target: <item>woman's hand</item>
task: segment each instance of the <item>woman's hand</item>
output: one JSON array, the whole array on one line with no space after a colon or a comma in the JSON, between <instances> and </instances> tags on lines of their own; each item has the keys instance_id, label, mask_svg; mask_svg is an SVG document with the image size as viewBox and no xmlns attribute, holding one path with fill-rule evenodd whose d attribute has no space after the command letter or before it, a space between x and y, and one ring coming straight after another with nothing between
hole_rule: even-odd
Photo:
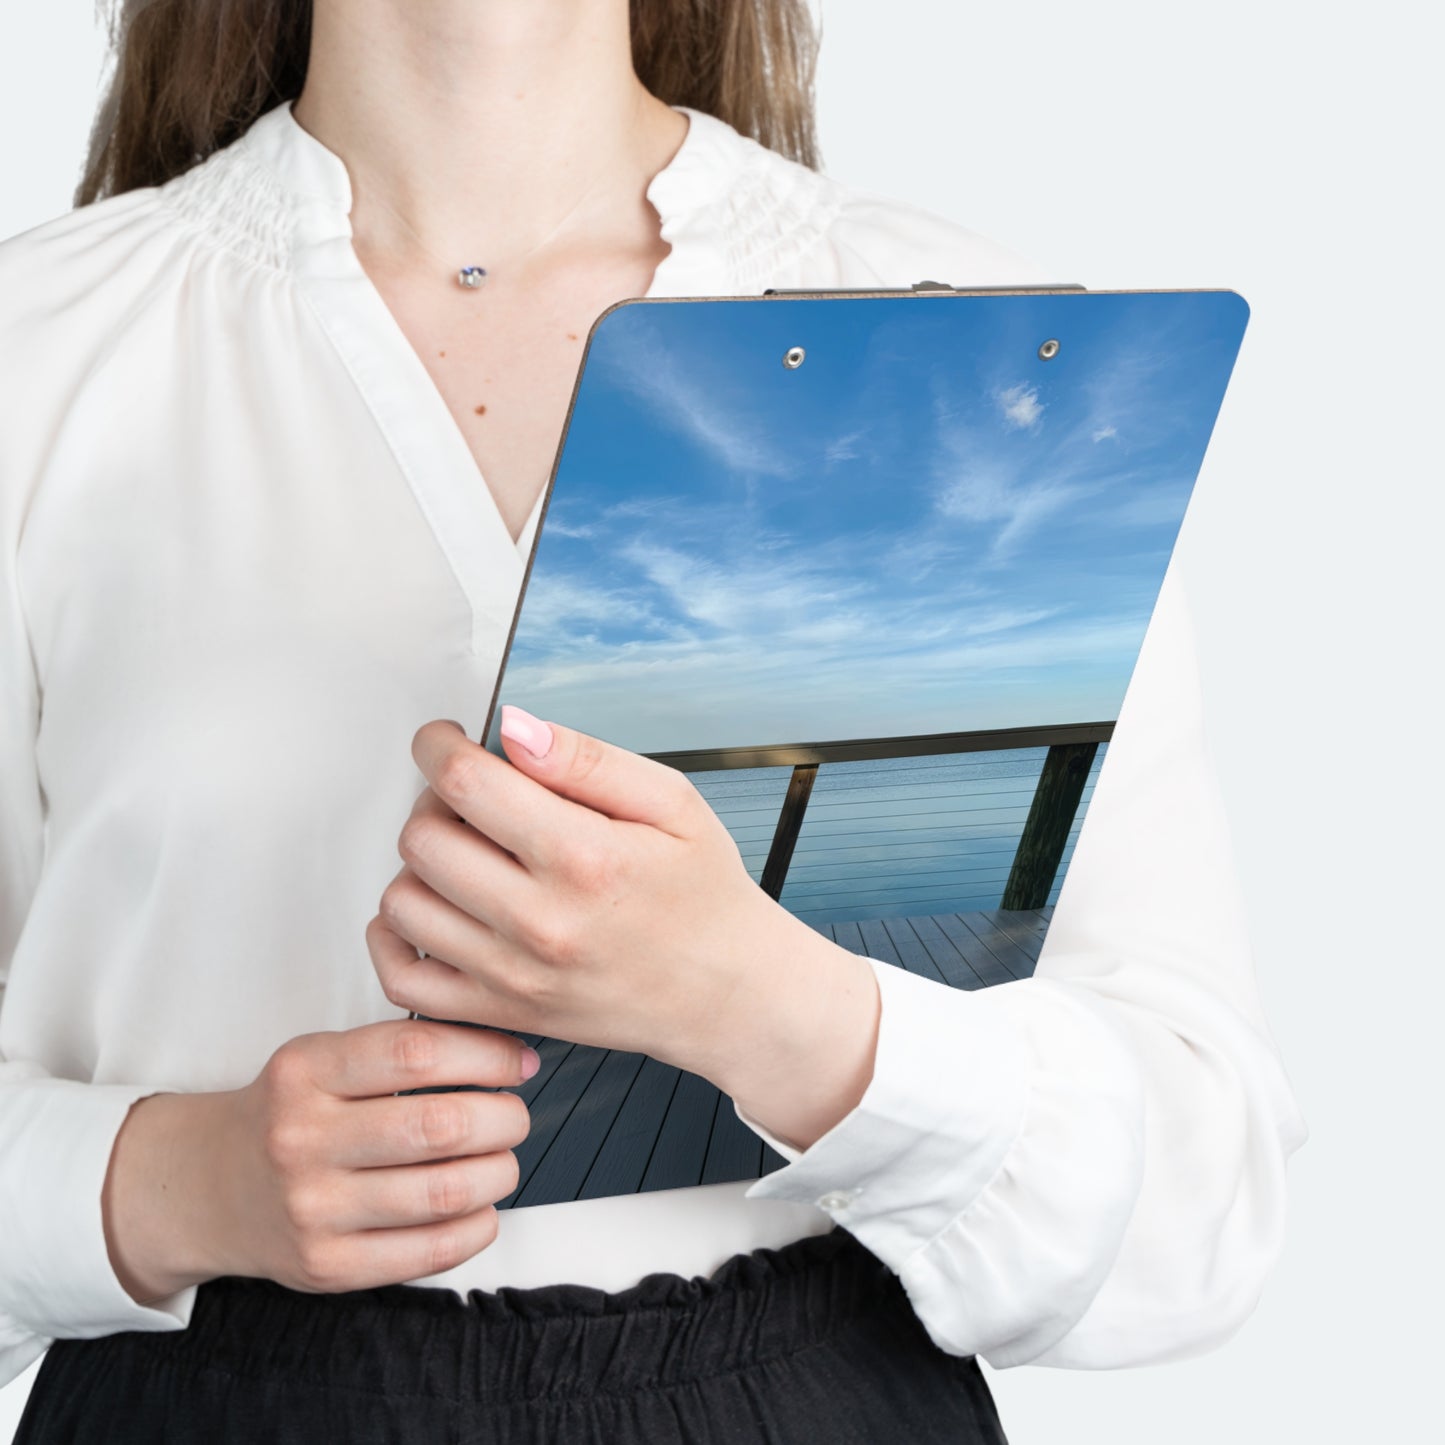
<instances>
[{"instance_id":1,"label":"woman's hand","mask_svg":"<svg viewBox=\"0 0 1445 1445\"><path fill-rule=\"evenodd\" d=\"M472 741L451 720L430 721L413 737L413 757L429 781L401 832L398 849L406 864L384 891L366 937L384 992L393 1003L432 1018L463 1020L648 1055L710 1079L783 1137L815 1136L855 1105L871 1075L879 1001L870 966L783 909L753 881L727 829L683 772L507 706L501 728L510 764ZM795 1110L787 1120L764 1102L784 1092Z\"/></svg>"},{"instance_id":2,"label":"woman's hand","mask_svg":"<svg viewBox=\"0 0 1445 1445\"><path fill-rule=\"evenodd\" d=\"M492 1243L499 1227L495 1202L515 1190L520 1172L513 1149L530 1131L527 1105L516 1093L466 1091L393 1097L399 1090L458 1084L513 1086L523 1081L523 1044L504 1034L421 1020L388 1020L356 1028L302 1035L279 1047L251 1085L229 1092L152 1095L137 1101L117 1135L103 1194L103 1220L112 1265L126 1290L139 1302L165 1297L190 1284L223 1275L260 1276L306 1292L346 1291L411 1280L453 1267Z\"/></svg>"},{"instance_id":3,"label":"woman's hand","mask_svg":"<svg viewBox=\"0 0 1445 1445\"><path fill-rule=\"evenodd\" d=\"M740 1018L766 969L782 966L801 926L753 882L728 831L683 773L585 735L554 726L546 754L538 759L504 731L510 764L470 740L451 722L438 720L416 732L412 755L429 781L399 836L404 867L382 894L373 960L390 1001L434 1018L455 1018L650 1055L683 1065L724 1021ZM518 710L507 708L504 728Z\"/></svg>"}]
</instances>

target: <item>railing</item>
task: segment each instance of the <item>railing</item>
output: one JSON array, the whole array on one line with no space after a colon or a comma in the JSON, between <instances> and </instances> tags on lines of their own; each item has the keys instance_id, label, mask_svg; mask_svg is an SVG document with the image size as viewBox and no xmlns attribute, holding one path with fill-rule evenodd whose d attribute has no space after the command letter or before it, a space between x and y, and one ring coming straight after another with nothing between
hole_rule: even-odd
<instances>
[{"instance_id":1,"label":"railing","mask_svg":"<svg viewBox=\"0 0 1445 1445\"><path fill-rule=\"evenodd\" d=\"M791 765L793 769L759 884L775 900L781 895L819 767L827 763L1043 747L1048 749L1013 861L1000 906L1004 909L1032 909L1046 905L1099 744L1112 738L1113 721L924 735L651 753L647 756L687 773Z\"/></svg>"}]
</instances>

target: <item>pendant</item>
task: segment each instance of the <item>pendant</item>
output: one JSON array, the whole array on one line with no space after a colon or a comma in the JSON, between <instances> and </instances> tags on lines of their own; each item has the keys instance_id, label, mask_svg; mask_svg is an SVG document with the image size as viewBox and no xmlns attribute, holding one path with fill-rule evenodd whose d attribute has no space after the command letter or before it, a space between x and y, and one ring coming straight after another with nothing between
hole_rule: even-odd
<instances>
[{"instance_id":1,"label":"pendant","mask_svg":"<svg viewBox=\"0 0 1445 1445\"><path fill-rule=\"evenodd\" d=\"M476 289L482 286L487 274L484 268L476 266L466 266L459 271L457 278L459 286L468 289Z\"/></svg>"}]
</instances>

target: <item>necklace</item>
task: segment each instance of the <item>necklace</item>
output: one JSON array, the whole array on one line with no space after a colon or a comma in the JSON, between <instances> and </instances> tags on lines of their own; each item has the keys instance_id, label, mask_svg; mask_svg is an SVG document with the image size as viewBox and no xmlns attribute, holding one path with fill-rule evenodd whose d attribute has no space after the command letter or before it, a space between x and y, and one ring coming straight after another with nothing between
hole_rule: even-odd
<instances>
[{"instance_id":1,"label":"necklace","mask_svg":"<svg viewBox=\"0 0 1445 1445\"><path fill-rule=\"evenodd\" d=\"M599 174L553 228L537 242L515 259L513 265L524 260L557 236L563 227L606 178ZM479 265L467 265L453 272L454 284L462 289L477 290L482 287L489 274L487 269ZM440 265L440 260L425 244L417 232L404 215L388 204L387 209L413 237L418 249Z\"/></svg>"},{"instance_id":2,"label":"necklace","mask_svg":"<svg viewBox=\"0 0 1445 1445\"><path fill-rule=\"evenodd\" d=\"M595 176L593 181L553 228L540 240L516 258L512 264L518 263L533 254L555 237L578 210L586 199L597 189L600 178ZM489 275L487 268L479 265L464 265L455 272L456 285L465 290L480 290ZM407 227L421 246L421 239L407 222Z\"/></svg>"}]
</instances>

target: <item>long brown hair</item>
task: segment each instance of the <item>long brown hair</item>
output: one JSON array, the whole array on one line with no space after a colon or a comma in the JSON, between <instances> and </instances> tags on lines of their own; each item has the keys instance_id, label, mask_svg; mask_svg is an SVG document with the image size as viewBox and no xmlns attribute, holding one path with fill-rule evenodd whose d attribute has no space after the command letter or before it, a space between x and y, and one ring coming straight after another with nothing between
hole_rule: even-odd
<instances>
[{"instance_id":1,"label":"long brown hair","mask_svg":"<svg viewBox=\"0 0 1445 1445\"><path fill-rule=\"evenodd\" d=\"M115 66L93 123L84 172L74 194L75 207L140 187L162 184L238 138L260 115L300 93L306 73L311 36L311 0L109 0L108 33ZM820 163L814 124L813 84L819 38L806 0L629 0L634 69L644 87L659 99L715 115L770 148L817 170Z\"/></svg>"}]
</instances>

